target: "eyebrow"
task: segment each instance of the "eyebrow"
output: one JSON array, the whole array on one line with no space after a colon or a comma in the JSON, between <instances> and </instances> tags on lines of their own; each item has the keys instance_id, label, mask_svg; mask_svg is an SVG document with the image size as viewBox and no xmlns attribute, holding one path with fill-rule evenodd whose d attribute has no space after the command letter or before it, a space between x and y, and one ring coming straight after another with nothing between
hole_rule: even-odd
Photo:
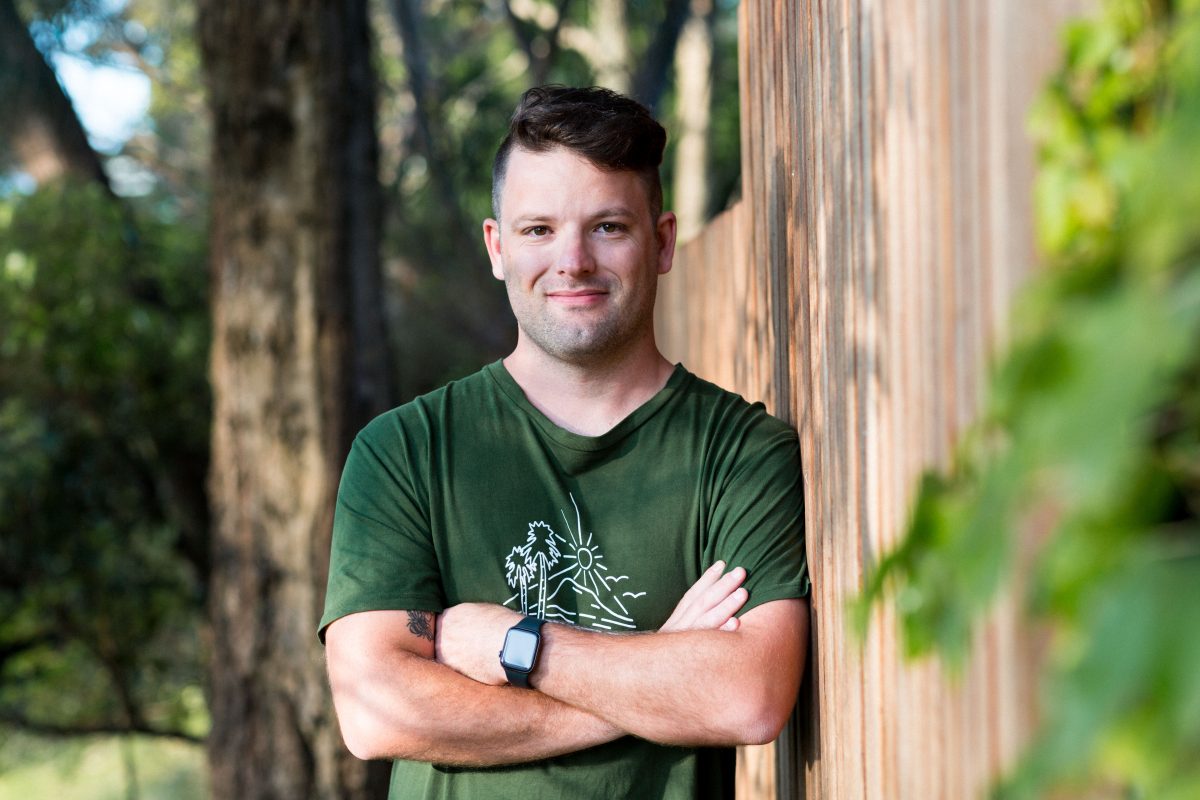
<instances>
[{"instance_id":1,"label":"eyebrow","mask_svg":"<svg viewBox=\"0 0 1200 800\"><path fill-rule=\"evenodd\" d=\"M622 207L610 207L598 211L590 216L594 219L606 217L614 217L631 218L637 215L632 210Z\"/></svg>"},{"instance_id":2,"label":"eyebrow","mask_svg":"<svg viewBox=\"0 0 1200 800\"><path fill-rule=\"evenodd\" d=\"M506 223L510 230L519 230L525 227L531 226L553 224L556 219L554 215L546 213L537 212L519 216ZM614 206L601 209L588 215L589 222L594 222L599 220L616 218L626 220L635 218L636 214L630 209L619 206Z\"/></svg>"},{"instance_id":3,"label":"eyebrow","mask_svg":"<svg viewBox=\"0 0 1200 800\"><path fill-rule=\"evenodd\" d=\"M553 220L551 216L543 214L531 214L514 217L509 224L513 229L532 224L544 224Z\"/></svg>"}]
</instances>

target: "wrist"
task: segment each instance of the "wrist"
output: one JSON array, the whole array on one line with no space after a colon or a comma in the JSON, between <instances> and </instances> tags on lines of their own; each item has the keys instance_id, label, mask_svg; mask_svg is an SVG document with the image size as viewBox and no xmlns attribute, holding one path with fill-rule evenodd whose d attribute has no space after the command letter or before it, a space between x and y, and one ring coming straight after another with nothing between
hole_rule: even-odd
<instances>
[{"instance_id":1,"label":"wrist","mask_svg":"<svg viewBox=\"0 0 1200 800\"><path fill-rule=\"evenodd\" d=\"M537 667L542 648L542 631L544 620L527 615L507 631L499 655L500 664L510 684L522 688L532 688L531 679Z\"/></svg>"}]
</instances>

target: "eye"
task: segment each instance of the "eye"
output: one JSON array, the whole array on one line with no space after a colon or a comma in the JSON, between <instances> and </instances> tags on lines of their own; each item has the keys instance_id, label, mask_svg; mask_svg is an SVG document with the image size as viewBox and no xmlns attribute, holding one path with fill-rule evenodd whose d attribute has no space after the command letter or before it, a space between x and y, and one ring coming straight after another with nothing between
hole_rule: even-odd
<instances>
[{"instance_id":1,"label":"eye","mask_svg":"<svg viewBox=\"0 0 1200 800\"><path fill-rule=\"evenodd\" d=\"M524 234L535 237L542 237L548 235L550 231L549 227L544 225L537 225L526 229Z\"/></svg>"},{"instance_id":2,"label":"eye","mask_svg":"<svg viewBox=\"0 0 1200 800\"><path fill-rule=\"evenodd\" d=\"M624 230L625 226L619 223L611 222L603 222L596 227L599 232L609 234L618 233Z\"/></svg>"}]
</instances>

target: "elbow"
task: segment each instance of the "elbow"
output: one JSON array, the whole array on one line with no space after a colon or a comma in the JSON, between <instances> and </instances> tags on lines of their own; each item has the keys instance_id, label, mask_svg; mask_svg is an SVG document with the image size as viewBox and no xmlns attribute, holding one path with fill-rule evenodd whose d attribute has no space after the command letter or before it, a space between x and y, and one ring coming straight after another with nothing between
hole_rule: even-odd
<instances>
[{"instance_id":1,"label":"elbow","mask_svg":"<svg viewBox=\"0 0 1200 800\"><path fill-rule=\"evenodd\" d=\"M748 745L762 745L767 744L777 739L786 724L790 714L790 709L786 712L780 714L777 710L771 709L758 714L746 721L743 725L739 744Z\"/></svg>"},{"instance_id":2,"label":"elbow","mask_svg":"<svg viewBox=\"0 0 1200 800\"><path fill-rule=\"evenodd\" d=\"M327 673L339 732L348 751L360 760L415 758L428 748L428 699L410 688L421 685L420 674L430 663L426 655L409 652L396 638L397 612L372 612L340 618L329 626L326 637Z\"/></svg>"},{"instance_id":3,"label":"elbow","mask_svg":"<svg viewBox=\"0 0 1200 800\"><path fill-rule=\"evenodd\" d=\"M343 742L350 753L359 760L391 760L399 758L418 759L422 748L417 736L401 725L386 727L380 724L374 715L364 712L338 709L338 722Z\"/></svg>"},{"instance_id":4,"label":"elbow","mask_svg":"<svg viewBox=\"0 0 1200 800\"><path fill-rule=\"evenodd\" d=\"M366 761L384 758L383 748L373 739L359 732L344 725L341 727L342 739L348 751L356 758Z\"/></svg>"},{"instance_id":5,"label":"elbow","mask_svg":"<svg viewBox=\"0 0 1200 800\"><path fill-rule=\"evenodd\" d=\"M778 737L789 719L793 703L762 702L758 703L746 703L734 717L735 723L730 733L731 744L739 745L761 745L770 743Z\"/></svg>"},{"instance_id":6,"label":"elbow","mask_svg":"<svg viewBox=\"0 0 1200 800\"><path fill-rule=\"evenodd\" d=\"M743 687L727 717L732 723L728 732L731 745L760 745L769 743L777 739L790 717L797 700L799 685L798 675L794 680L780 680L764 675L764 680L751 687Z\"/></svg>"},{"instance_id":7,"label":"elbow","mask_svg":"<svg viewBox=\"0 0 1200 800\"><path fill-rule=\"evenodd\" d=\"M331 657L329 665L330 686L337 725L344 745L351 754L362 761L385 758L382 727L373 717L368 687L369 681L357 673L347 673L338 667L338 662Z\"/></svg>"},{"instance_id":8,"label":"elbow","mask_svg":"<svg viewBox=\"0 0 1200 800\"><path fill-rule=\"evenodd\" d=\"M364 714L355 709L349 708L347 703L338 703L335 695L335 705L340 733L347 749L353 756L364 761L388 758L390 754L380 730L367 719Z\"/></svg>"},{"instance_id":9,"label":"elbow","mask_svg":"<svg viewBox=\"0 0 1200 800\"><path fill-rule=\"evenodd\" d=\"M738 676L740 683L735 693L730 716L736 725L731 732L732 743L742 745L762 745L776 740L789 720L796 703L804 674L807 636L807 606L802 600L790 600L783 603L772 603L762 608L774 607L767 617L774 634L764 638L761 634L763 623L760 616L758 646L742 661L748 666ZM761 613L758 608L750 614Z\"/></svg>"},{"instance_id":10,"label":"elbow","mask_svg":"<svg viewBox=\"0 0 1200 800\"><path fill-rule=\"evenodd\" d=\"M421 751L420 730L414 723L419 717L409 705L392 698L390 703L383 700L382 693L373 688L370 676L355 675L352 680L331 671L331 682L333 701L338 726L344 745L353 756L362 760L413 758Z\"/></svg>"}]
</instances>

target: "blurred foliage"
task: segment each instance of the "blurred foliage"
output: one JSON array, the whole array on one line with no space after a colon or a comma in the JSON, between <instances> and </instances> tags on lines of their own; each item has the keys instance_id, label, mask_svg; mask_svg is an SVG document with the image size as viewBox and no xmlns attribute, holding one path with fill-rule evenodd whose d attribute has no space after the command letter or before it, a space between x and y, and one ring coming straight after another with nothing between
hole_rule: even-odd
<instances>
[{"instance_id":1,"label":"blurred foliage","mask_svg":"<svg viewBox=\"0 0 1200 800\"><path fill-rule=\"evenodd\" d=\"M172 800L200 800L209 796L204 747L200 745L145 736L90 737L69 742L52 741L16 733L3 739L0 749L0 797L4 800L38 800L58 798L86 798L90 800L127 800L138 797Z\"/></svg>"},{"instance_id":2,"label":"blurred foliage","mask_svg":"<svg viewBox=\"0 0 1200 800\"><path fill-rule=\"evenodd\" d=\"M132 138L107 154L106 170L118 196L147 198L140 206L165 218L192 225L204 224L201 215L207 200L207 173L209 128L201 78L199 53L193 32L195 9L191 3L172 3L164 0L18 0L18 7L39 50L47 57L64 56L145 75L151 82L151 108ZM4 151L4 143L0 141L0 156Z\"/></svg>"},{"instance_id":3,"label":"blurred foliage","mask_svg":"<svg viewBox=\"0 0 1200 800\"><path fill-rule=\"evenodd\" d=\"M50 751L28 731L54 736L136 729L196 740L209 728L203 693L203 618L208 566L207 474L209 425L205 243L209 130L191 5L158 0L16 0L39 50L144 73L151 81L151 110L130 141L103 155L118 204L94 187L44 186L25 197L0 173L0 750L0 774L10 775L42 754L55 759L88 752L88 739ZM594 64L565 40L549 47L556 9L564 9L563 28L588 29L591 6L586 0L513 0L535 45L525 50L503 0L373 0L373 34L378 79L385 264L391 330L404 400L505 353L514 331L501 284L493 280L481 242L480 222L490 214L490 163L518 96L533 83L532 53L548 53L547 81L587 85L595 80ZM711 148L713 213L725 205L739 175L735 1L719 0L711 20L715 48ZM640 67L664 20L666 4L630 0L626 15L632 74ZM407 61L397 11L417 11L409 48L422 59ZM676 100L669 77L658 109L668 128ZM663 175L669 204L674 151L670 143Z\"/></svg>"},{"instance_id":4,"label":"blurred foliage","mask_svg":"<svg viewBox=\"0 0 1200 800\"><path fill-rule=\"evenodd\" d=\"M872 572L856 611L862 629L873 605L893 592L910 656L937 651L959 665L970 650L972 629L1003 586L1023 591L1033 623L1049 634L1039 732L1023 759L995 790L1001 798L1037 797L1051 791L1107 791L1128 797L1193 798L1200 796L1200 388L1200 1L1109 0L1096 18L1073 23L1065 30L1065 62L1040 98L1031 120L1041 159L1035 202L1039 233L1050 263L1019 301L1013 342L992 380L990 403L981 421L964 439L950 473L925 475L907 536Z\"/></svg>"},{"instance_id":5,"label":"blurred foliage","mask_svg":"<svg viewBox=\"0 0 1200 800\"><path fill-rule=\"evenodd\" d=\"M139 197L138 207L165 222L174 222L197 231L204 229L208 198L208 165L210 154L210 127L202 79L199 50L193 31L196 13L193 3L176 3L165 0L128 0L123 8L124 22L109 37L98 40L96 45L125 58L129 64L150 77L151 101L148 115L138 131L107 164L117 194Z\"/></svg>"},{"instance_id":6,"label":"blurred foliage","mask_svg":"<svg viewBox=\"0 0 1200 800\"><path fill-rule=\"evenodd\" d=\"M189 3L178 7L163 0L24 0L18 5L40 50L145 73L151 80L151 111L133 138L107 157L106 167L120 204L93 187L60 185L0 198L0 647L0 733L6 753L14 749L20 728L58 737L98 731L140 730L196 740L207 732L201 636L208 555L205 485L209 429L205 236L207 128ZM18 748L27 756L0 764L6 776L39 753L50 757L65 751L40 745ZM126 781L136 780L129 743Z\"/></svg>"},{"instance_id":7,"label":"blurred foliage","mask_svg":"<svg viewBox=\"0 0 1200 800\"><path fill-rule=\"evenodd\" d=\"M30 32L40 51L47 55L57 52L86 52L85 44L94 41L104 30L120 28L123 24L122 3L109 0L16 0L15 4L22 19L27 20ZM93 49L91 54L99 59L103 58L102 51Z\"/></svg>"},{"instance_id":8,"label":"blurred foliage","mask_svg":"<svg viewBox=\"0 0 1200 800\"><path fill-rule=\"evenodd\" d=\"M203 736L206 724L202 694L198 632L207 560L207 513L203 490L207 465L209 402L205 371L207 340L203 230L162 223L147 215L130 215L95 186L47 186L31 196L0 200L0 543L0 722L51 732L139 729L189 737Z\"/></svg>"}]
</instances>

